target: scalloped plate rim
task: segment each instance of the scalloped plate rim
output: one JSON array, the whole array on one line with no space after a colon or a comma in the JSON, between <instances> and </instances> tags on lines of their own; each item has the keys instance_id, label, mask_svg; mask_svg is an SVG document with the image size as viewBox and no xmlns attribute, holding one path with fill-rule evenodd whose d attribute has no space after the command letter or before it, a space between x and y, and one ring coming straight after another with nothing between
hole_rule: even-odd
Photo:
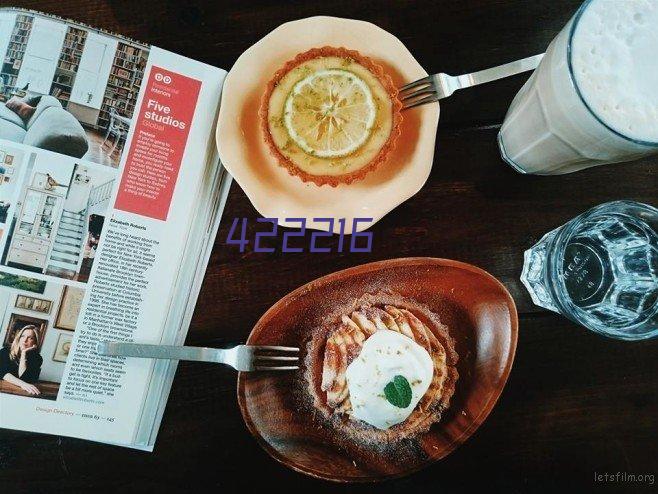
<instances>
[{"instance_id":1,"label":"scalloped plate rim","mask_svg":"<svg viewBox=\"0 0 658 494\"><path fill-rule=\"evenodd\" d=\"M292 223L284 221L284 217L300 216L309 217L298 212L287 213L285 207L287 203L279 205L272 201L268 201L268 197L258 190L258 186L252 183L257 181L242 173L241 165L232 161L238 161L240 157L231 151L225 151L222 129L226 126L237 124L222 116L222 110L220 106L215 136L221 162L227 170L240 186L253 206L261 216L279 218L279 224L283 226L299 227L297 222ZM396 41L419 70L419 78L428 74L418 62L401 40L391 33L368 21L330 16L313 16L283 23L252 45L240 55L225 78L222 96L223 101L233 90L233 84L239 85L239 81L232 80L236 77L236 69L240 69L245 60L251 57L253 52L272 37L294 25L314 21L323 21L367 26ZM387 196L386 206L374 212L371 208L368 213L373 218L373 222L359 226L355 231L359 232L371 227L400 205L415 195L425 185L433 167L436 136L440 114L440 107L437 102L424 107L437 109L432 114L432 120L424 124L433 126L430 133L433 137L431 145L431 156L425 161L424 173L415 177L412 182L408 182L396 197ZM307 228L325 231L328 230L315 224L307 224ZM309 185L295 177L301 187ZM335 224L334 233L339 233L339 226ZM376 202L376 194L371 201ZM378 207L381 202L370 207ZM411 165L404 164L403 169Z\"/></svg>"}]
</instances>

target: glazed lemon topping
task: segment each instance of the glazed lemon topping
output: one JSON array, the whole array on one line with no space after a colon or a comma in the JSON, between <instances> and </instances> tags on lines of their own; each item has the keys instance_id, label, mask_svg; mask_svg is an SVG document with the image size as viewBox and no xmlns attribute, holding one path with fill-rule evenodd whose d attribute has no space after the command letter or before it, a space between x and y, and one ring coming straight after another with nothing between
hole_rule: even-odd
<instances>
[{"instance_id":1,"label":"glazed lemon topping","mask_svg":"<svg viewBox=\"0 0 658 494\"><path fill-rule=\"evenodd\" d=\"M389 138L393 127L393 102L387 90L377 76L355 60L338 56L323 56L308 60L290 70L276 83L267 102L268 110L268 130L277 152L304 173L317 176L338 176L354 172L368 165L378 154Z\"/></svg>"},{"instance_id":2,"label":"glazed lemon topping","mask_svg":"<svg viewBox=\"0 0 658 494\"><path fill-rule=\"evenodd\" d=\"M376 115L376 106L370 89L365 81L352 72L340 69L329 69L316 72L299 81L293 88L286 101L284 112L284 123L290 137L306 153L323 158L332 158L346 156L360 148L370 136Z\"/></svg>"}]
</instances>

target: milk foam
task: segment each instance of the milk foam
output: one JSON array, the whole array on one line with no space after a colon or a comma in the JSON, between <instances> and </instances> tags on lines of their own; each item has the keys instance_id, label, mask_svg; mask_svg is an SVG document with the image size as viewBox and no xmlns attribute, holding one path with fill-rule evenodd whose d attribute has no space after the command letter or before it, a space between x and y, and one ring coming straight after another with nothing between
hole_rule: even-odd
<instances>
[{"instance_id":1,"label":"milk foam","mask_svg":"<svg viewBox=\"0 0 658 494\"><path fill-rule=\"evenodd\" d=\"M592 110L609 126L623 135L644 141L658 142L658 0L593 0L583 13L573 37L572 48L572 62L576 82L584 98Z\"/></svg>"}]
</instances>

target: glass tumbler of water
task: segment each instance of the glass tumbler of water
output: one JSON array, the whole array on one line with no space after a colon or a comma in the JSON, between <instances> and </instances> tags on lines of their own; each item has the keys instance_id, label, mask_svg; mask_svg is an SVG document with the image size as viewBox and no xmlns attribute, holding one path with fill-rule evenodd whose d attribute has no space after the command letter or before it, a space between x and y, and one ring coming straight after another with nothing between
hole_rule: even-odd
<instances>
[{"instance_id":1,"label":"glass tumbler of water","mask_svg":"<svg viewBox=\"0 0 658 494\"><path fill-rule=\"evenodd\" d=\"M656 58L658 39L658 0L587 0L550 44L540 64L512 102L498 136L499 149L504 160L520 173L548 175L569 173L596 165L628 161L658 152L658 65Z\"/></svg>"},{"instance_id":2,"label":"glass tumbler of water","mask_svg":"<svg viewBox=\"0 0 658 494\"><path fill-rule=\"evenodd\" d=\"M525 252L523 272L521 280L528 290L535 304L563 315L593 331L609 337L628 340L639 340L658 336L658 209L649 205L630 201L614 201L597 206L545 235L537 244Z\"/></svg>"}]
</instances>

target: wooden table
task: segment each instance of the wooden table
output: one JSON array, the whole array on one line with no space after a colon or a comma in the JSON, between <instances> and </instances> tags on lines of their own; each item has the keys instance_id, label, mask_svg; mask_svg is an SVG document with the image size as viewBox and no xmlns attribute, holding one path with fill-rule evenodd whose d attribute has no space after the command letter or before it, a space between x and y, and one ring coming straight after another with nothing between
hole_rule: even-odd
<instances>
[{"instance_id":1,"label":"wooden table","mask_svg":"<svg viewBox=\"0 0 658 494\"><path fill-rule=\"evenodd\" d=\"M560 177L529 177L515 173L499 159L495 136L509 103L526 78L521 76L455 94L443 104L434 168L425 188L375 226L373 254L242 254L224 243L233 217L258 217L238 184L233 185L187 343L207 346L219 339L243 340L262 313L280 297L302 284L332 271L371 261L404 256L433 256L462 260L484 268L502 280L516 299L521 318L517 356L507 387L489 418L470 440L442 462L414 476L367 489L381 493L429 491L445 493L481 490L511 492L628 491L634 488L655 489L655 485L594 482L595 473L658 474L658 342L625 343L601 338L558 316L534 307L519 281L523 252L545 233L595 204L621 198L657 203L657 157L632 164L606 166ZM284 21L319 14L368 19L398 36L428 70L459 74L542 52L579 5L579 0L486 0L357 2L350 0L296 2L140 1L34 0L15 3L115 31L227 69L244 49ZM245 430L235 400L235 374L212 365L181 364L153 455L78 440L6 431L0 431L0 491L7 492L115 490L186 491L199 487L214 487L225 492L250 492L255 482L316 492L337 491L336 487L289 471L268 457Z\"/></svg>"},{"instance_id":2,"label":"wooden table","mask_svg":"<svg viewBox=\"0 0 658 494\"><path fill-rule=\"evenodd\" d=\"M59 384L57 383L45 381L39 381L35 384L41 393L38 397L40 399L56 400L59 388ZM29 397L33 397L35 396L28 393L18 386L2 380L0 383L0 393L12 394L15 395Z\"/></svg>"}]
</instances>

